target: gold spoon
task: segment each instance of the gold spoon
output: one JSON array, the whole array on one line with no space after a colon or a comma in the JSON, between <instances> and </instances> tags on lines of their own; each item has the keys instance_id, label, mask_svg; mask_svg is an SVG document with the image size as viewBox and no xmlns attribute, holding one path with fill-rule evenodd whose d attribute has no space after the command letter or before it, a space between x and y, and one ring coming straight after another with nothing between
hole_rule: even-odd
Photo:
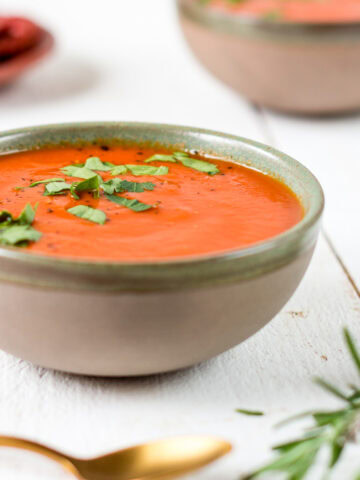
<instances>
[{"instance_id":1,"label":"gold spoon","mask_svg":"<svg viewBox=\"0 0 360 480\"><path fill-rule=\"evenodd\" d=\"M125 449L103 456L92 459L85 460L74 458L35 442L13 437L0 436L0 446L18 448L32 451L45 456L61 464L63 468L81 480L168 480L188 473L204 466L223 456L231 450L231 445L227 442L217 438L205 436L193 436L173 438L145 444Z\"/></svg>"}]
</instances>

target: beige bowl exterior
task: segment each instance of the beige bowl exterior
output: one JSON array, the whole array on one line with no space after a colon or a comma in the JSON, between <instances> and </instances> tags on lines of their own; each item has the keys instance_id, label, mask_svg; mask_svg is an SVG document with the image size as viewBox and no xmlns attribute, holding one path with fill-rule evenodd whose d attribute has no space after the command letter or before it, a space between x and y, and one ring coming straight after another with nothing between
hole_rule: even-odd
<instances>
[{"instance_id":1,"label":"beige bowl exterior","mask_svg":"<svg viewBox=\"0 0 360 480\"><path fill-rule=\"evenodd\" d=\"M222 81L255 103L286 112L317 115L341 113L360 109L360 26L346 25L301 25L257 23L247 24L238 18L227 15L222 18L220 13L209 14L205 7L195 7L195 0L178 0L180 22L188 43L196 56L205 67Z\"/></svg>"},{"instance_id":2,"label":"beige bowl exterior","mask_svg":"<svg viewBox=\"0 0 360 480\"><path fill-rule=\"evenodd\" d=\"M183 368L210 358L238 344L260 329L276 315L295 291L309 263L317 238L323 206L323 195L320 185L307 169L285 155L263 145L228 135L192 128L149 124L103 123L49 126L27 129L0 134L0 162L2 153L39 147L49 144L76 144L80 142L134 142L148 145L150 141L167 148L192 150L196 146L200 151L258 168L283 180L300 198L305 211L304 220L285 233L249 248L213 256L150 264L101 263L59 259L29 254L20 249L0 248L0 300L2 312L0 319L0 348L38 365L80 374L111 376L146 375Z\"/></svg>"},{"instance_id":3,"label":"beige bowl exterior","mask_svg":"<svg viewBox=\"0 0 360 480\"><path fill-rule=\"evenodd\" d=\"M3 349L38 365L75 373L104 376L122 376L150 374L183 368L208 359L240 343L260 329L284 306L296 289L309 263L312 253L312 247L282 268L256 278L231 285L185 290L177 292L102 294L91 292L51 291L5 283L1 283L0 296L2 311L0 322L0 345Z\"/></svg>"}]
</instances>

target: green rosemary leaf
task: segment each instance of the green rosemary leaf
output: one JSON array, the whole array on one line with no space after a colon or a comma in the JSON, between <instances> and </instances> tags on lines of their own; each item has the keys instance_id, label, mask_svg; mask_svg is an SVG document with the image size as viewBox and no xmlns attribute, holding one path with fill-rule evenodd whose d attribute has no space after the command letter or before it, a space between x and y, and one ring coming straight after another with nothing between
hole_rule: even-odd
<instances>
[{"instance_id":1,"label":"green rosemary leaf","mask_svg":"<svg viewBox=\"0 0 360 480\"><path fill-rule=\"evenodd\" d=\"M284 443L277 445L272 447L272 450L284 453L285 452L287 452L291 450L295 447L299 445L307 442L317 437L316 433L315 433L311 431L308 436L304 436L303 438Z\"/></svg>"},{"instance_id":2,"label":"green rosemary leaf","mask_svg":"<svg viewBox=\"0 0 360 480\"><path fill-rule=\"evenodd\" d=\"M330 457L329 466L330 469L334 467L336 465L340 458L343 451L345 445L344 442L339 443L337 440L334 440L331 446L331 453Z\"/></svg>"},{"instance_id":3,"label":"green rosemary leaf","mask_svg":"<svg viewBox=\"0 0 360 480\"><path fill-rule=\"evenodd\" d=\"M343 400L348 401L348 397L336 387L327 382L320 378L316 377L314 380L319 386L328 391L337 397Z\"/></svg>"},{"instance_id":4,"label":"green rosemary leaf","mask_svg":"<svg viewBox=\"0 0 360 480\"><path fill-rule=\"evenodd\" d=\"M344 334L346 343L353 360L355 365L360 373L360 356L359 352L358 352L353 339L348 329L344 327Z\"/></svg>"},{"instance_id":5,"label":"green rosemary leaf","mask_svg":"<svg viewBox=\"0 0 360 480\"><path fill-rule=\"evenodd\" d=\"M280 428L285 426L298 420L314 415L315 412L313 411L308 411L298 414L294 415L283 420L282 420L275 425L275 428Z\"/></svg>"},{"instance_id":6,"label":"green rosemary leaf","mask_svg":"<svg viewBox=\"0 0 360 480\"><path fill-rule=\"evenodd\" d=\"M304 478L312 465L324 443L324 439L320 438L311 438L299 442L295 442L285 450L281 451L279 456L272 462L246 477L247 480L253 479L258 477L264 473L271 472L281 472L288 473L288 479L290 480L294 479L299 480Z\"/></svg>"},{"instance_id":7,"label":"green rosemary leaf","mask_svg":"<svg viewBox=\"0 0 360 480\"><path fill-rule=\"evenodd\" d=\"M320 451L325 447L330 448L330 457L327 469L327 473L332 470L341 458L347 443L355 439L357 431L357 423L360 413L360 403L355 403L355 399L360 399L360 388L351 385L352 394L348 397L338 388L321 379L317 378L316 383L335 396L346 402L346 408L330 411L308 412L292 418L296 419L312 415L315 425L311 430L304 433L302 437L293 441L274 447L277 455L274 460L244 478L248 480L257 478L268 472L276 472L283 473L286 480L303 480L313 465ZM360 354L349 332L345 330L345 341L355 365L359 368ZM360 474L354 480L360 480Z\"/></svg>"},{"instance_id":8,"label":"green rosemary leaf","mask_svg":"<svg viewBox=\"0 0 360 480\"><path fill-rule=\"evenodd\" d=\"M321 427L322 426L330 424L335 424L339 418L341 418L346 410L342 409L344 410L340 410L332 412L318 412L313 414L313 417L317 425Z\"/></svg>"},{"instance_id":9,"label":"green rosemary leaf","mask_svg":"<svg viewBox=\"0 0 360 480\"><path fill-rule=\"evenodd\" d=\"M356 400L360 400L360 390L354 390L354 393L349 396L348 399L351 403L357 403Z\"/></svg>"},{"instance_id":10,"label":"green rosemary leaf","mask_svg":"<svg viewBox=\"0 0 360 480\"><path fill-rule=\"evenodd\" d=\"M261 411L256 411L244 409L236 409L236 412L242 414L252 416L262 416L265 414Z\"/></svg>"}]
</instances>

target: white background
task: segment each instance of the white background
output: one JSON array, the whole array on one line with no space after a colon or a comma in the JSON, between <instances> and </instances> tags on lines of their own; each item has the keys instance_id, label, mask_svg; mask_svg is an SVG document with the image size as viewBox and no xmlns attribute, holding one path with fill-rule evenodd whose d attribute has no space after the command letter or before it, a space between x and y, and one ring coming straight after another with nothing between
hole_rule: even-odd
<instances>
[{"instance_id":1,"label":"white background","mask_svg":"<svg viewBox=\"0 0 360 480\"><path fill-rule=\"evenodd\" d=\"M360 115L325 120L287 117L255 108L210 76L193 58L181 36L172 0L105 0L101 2L75 0L2 0L1 13L16 13L33 17L46 26L57 36L57 49L53 57L14 85L0 91L0 129L55 122L86 120L132 120L165 122L205 127L241 135L272 144L292 155L309 167L323 183L327 199L325 234L321 239L309 272L291 302L267 327L245 343L214 360L185 371L141 379L99 379L76 377L39 368L0 352L0 432L33 438L79 456L89 456L150 439L178 434L207 433L220 435L233 442L235 449L228 458L190 478L206 480L232 480L270 457L270 445L298 433L298 425L278 432L271 427L278 420L300 410L318 407L332 408L339 403L329 398L310 381L314 375L321 375L342 386L358 380L342 341L341 328L347 324L360 342L360 303L359 299L360 269L359 239ZM8 480L59 480L68 478L59 468L30 454L0 450L0 478ZM333 478L347 480L360 468L360 448L351 447ZM267 415L258 418L242 416L233 412L236 407L262 409ZM320 478L316 471L311 478Z\"/></svg>"}]
</instances>

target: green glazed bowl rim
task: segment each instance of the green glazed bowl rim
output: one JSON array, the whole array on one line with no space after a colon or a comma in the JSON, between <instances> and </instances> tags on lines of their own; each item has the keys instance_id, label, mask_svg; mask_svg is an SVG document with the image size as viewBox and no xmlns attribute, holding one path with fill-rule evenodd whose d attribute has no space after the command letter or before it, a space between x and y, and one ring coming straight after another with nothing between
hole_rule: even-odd
<instances>
[{"instance_id":1,"label":"green glazed bowl rim","mask_svg":"<svg viewBox=\"0 0 360 480\"><path fill-rule=\"evenodd\" d=\"M271 175L277 177L277 169L285 168L287 177L304 181L306 185L308 206L303 219L292 228L277 236L249 247L226 251L214 254L148 262L127 262L91 261L54 257L31 253L17 248L0 246L0 280L42 287L104 291L111 292L120 290L133 291L145 291L164 290L231 283L263 274L281 267L296 258L302 251L310 249L315 243L324 206L324 197L322 188L315 176L304 166L289 156L267 145L238 136L200 128L164 124L131 122L80 122L37 126L0 132L0 161L2 155L41 147L38 142L43 146L67 144L65 138L69 138L69 144L77 145L93 141L100 144L110 140L125 142L126 135L133 138L133 144L146 145L150 141L167 148L191 150L194 145L202 153L237 161L230 154L242 148L249 154L274 164ZM251 167L251 159L240 163ZM219 153L220 149L226 150L229 154ZM136 140L143 134L143 141Z\"/></svg>"},{"instance_id":2,"label":"green glazed bowl rim","mask_svg":"<svg viewBox=\"0 0 360 480\"><path fill-rule=\"evenodd\" d=\"M319 22L300 22L270 21L258 18L234 15L229 12L215 10L207 7L194 0L177 0L178 10L187 17L205 27L210 28L216 31L243 36L291 41L307 43L315 41L328 43L327 42L355 40L360 41L360 21L356 22L333 22L329 23Z\"/></svg>"}]
</instances>

